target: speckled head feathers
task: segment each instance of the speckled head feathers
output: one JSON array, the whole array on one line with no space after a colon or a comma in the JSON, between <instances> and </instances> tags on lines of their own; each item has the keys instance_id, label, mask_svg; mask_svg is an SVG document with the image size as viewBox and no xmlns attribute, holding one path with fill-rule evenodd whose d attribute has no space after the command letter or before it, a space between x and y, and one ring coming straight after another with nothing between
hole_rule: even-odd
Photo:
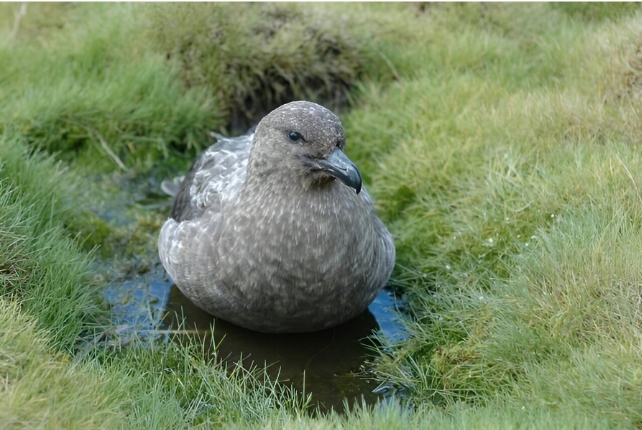
<instances>
[{"instance_id":1,"label":"speckled head feathers","mask_svg":"<svg viewBox=\"0 0 642 430\"><path fill-rule=\"evenodd\" d=\"M336 147L343 149L345 142L345 136L343 127L338 117L329 110L315 103L304 101L295 101L279 107L263 118L257 127L254 142L257 147L270 143L274 145L285 144L279 148L287 152L299 152L291 150L298 146L302 148L312 156L325 157ZM289 136L290 131L300 134L300 139L293 141ZM276 148L270 148L273 152Z\"/></svg>"}]
</instances>

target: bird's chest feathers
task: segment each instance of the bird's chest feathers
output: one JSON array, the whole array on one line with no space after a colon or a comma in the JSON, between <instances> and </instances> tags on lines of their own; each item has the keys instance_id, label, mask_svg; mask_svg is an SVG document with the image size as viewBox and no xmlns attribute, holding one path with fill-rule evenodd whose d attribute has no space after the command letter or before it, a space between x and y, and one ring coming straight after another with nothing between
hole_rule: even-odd
<instances>
[{"instance_id":1,"label":"bird's chest feathers","mask_svg":"<svg viewBox=\"0 0 642 430\"><path fill-rule=\"evenodd\" d=\"M326 265L336 264L339 260L349 265L355 249L362 245L367 227L357 215L359 210L359 200L325 193L317 193L310 195L295 196L291 195L268 196L254 201L232 214L228 224L230 234L224 234L221 241L221 254L231 258L245 260L248 266L259 267L268 262L285 271L298 271L302 267L315 267L322 272Z\"/></svg>"}]
</instances>

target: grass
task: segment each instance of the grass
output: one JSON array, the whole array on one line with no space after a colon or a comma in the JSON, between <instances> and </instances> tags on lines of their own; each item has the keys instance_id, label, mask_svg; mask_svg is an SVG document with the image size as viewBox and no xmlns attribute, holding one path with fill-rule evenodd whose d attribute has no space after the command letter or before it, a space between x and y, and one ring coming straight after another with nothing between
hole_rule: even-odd
<instances>
[{"instance_id":1,"label":"grass","mask_svg":"<svg viewBox=\"0 0 642 430\"><path fill-rule=\"evenodd\" d=\"M92 9L82 5L55 8L50 12L46 5L33 5L24 21L28 22L32 12L38 20L49 11L53 20L60 20L62 29L49 34L45 25L46 42L41 39L44 35L33 36L24 41L9 39L8 46L0 52L0 60L8 66L3 69L2 116L21 131L30 144L71 159L83 153L94 169L105 165L91 162L95 158L111 158L113 163L108 168L119 167L123 169L149 165L172 145L184 148L202 147L201 138L209 128L220 126L219 112L214 108L212 100L195 90L186 90L168 69L160 56L146 50L141 42L135 5L114 8L107 5L97 5Z\"/></svg>"},{"instance_id":2,"label":"grass","mask_svg":"<svg viewBox=\"0 0 642 430\"><path fill-rule=\"evenodd\" d=\"M459 52L503 52L500 58L482 61L485 67L462 67L452 70L444 63L391 91L365 93L362 104L386 107L355 114L357 125L373 134L361 138L372 143L378 124L390 124L389 118L396 118L396 145L389 134L374 140L372 183L383 213L397 235L399 258L398 279L404 281L417 322L409 325L415 336L399 348L386 371L402 383L412 383L421 402L489 404L499 397L513 407L573 408L587 416L608 417L615 426L639 425L641 405L637 392L640 357L634 340L639 336L638 295L639 220L640 216L638 126L639 107L627 96L638 88L627 88L626 58L635 52L634 21L629 21L629 40L621 39L628 24L608 25L588 34L586 24L554 12L542 5L530 5L529 20L546 19L549 24L524 28L511 38L498 37L495 28L473 38L463 29L460 41L449 46L451 57L472 58ZM518 48L534 38L547 55L570 45L574 48L546 63ZM438 59L443 45L425 53ZM519 22L519 16L508 16L507 23Z\"/></svg>"},{"instance_id":3,"label":"grass","mask_svg":"<svg viewBox=\"0 0 642 430\"><path fill-rule=\"evenodd\" d=\"M221 109L232 118L232 126L248 128L274 107L293 99L309 99L324 102L334 108L342 107L355 80L366 73L365 41L351 31L347 19L337 19L320 8L313 9L299 5L261 4L228 5L210 3L182 5L170 4L159 5L152 10L149 27L155 49L163 53L179 66L181 79L190 87L201 87L218 100Z\"/></svg>"},{"instance_id":4,"label":"grass","mask_svg":"<svg viewBox=\"0 0 642 430\"><path fill-rule=\"evenodd\" d=\"M12 16L20 5L0 5L0 62L7 65L0 73L0 325L1 418L11 427L179 428L193 426L228 426L274 428L628 428L642 425L640 288L642 248L642 155L640 151L640 10L636 4L547 4L291 5L30 5L16 33ZM137 226L116 226L97 215L111 198L114 185L99 178L124 178L144 188L185 167L196 151L206 145L205 130L229 127L290 96L336 100L347 131L349 156L358 163L381 216L395 235L398 259L393 282L409 303L408 340L385 348L375 369L381 379L407 388L407 398L337 416L311 417L302 399L263 380L261 372L227 371L220 364L204 362L198 342L105 350L86 343L109 324L97 296L102 281L93 273L92 258L143 254L158 222L140 215ZM225 48L217 51L208 38L214 34ZM229 16L247 16L242 25L232 25ZM256 39L270 38L265 51L257 47Z\"/></svg>"},{"instance_id":5,"label":"grass","mask_svg":"<svg viewBox=\"0 0 642 430\"><path fill-rule=\"evenodd\" d=\"M71 350L82 334L96 325L99 316L93 303L92 286L82 282L89 269L89 256L80 252L75 242L69 238L63 228L63 223L73 221L73 206L60 191L60 183L64 181L64 175L54 164L51 159L37 156L29 156L21 138L7 133L0 137L0 208L0 261L0 289L3 297L9 297L19 301L26 312L37 316L41 327L47 327L53 335L58 345L67 350ZM52 287L43 294L46 286Z\"/></svg>"}]
</instances>

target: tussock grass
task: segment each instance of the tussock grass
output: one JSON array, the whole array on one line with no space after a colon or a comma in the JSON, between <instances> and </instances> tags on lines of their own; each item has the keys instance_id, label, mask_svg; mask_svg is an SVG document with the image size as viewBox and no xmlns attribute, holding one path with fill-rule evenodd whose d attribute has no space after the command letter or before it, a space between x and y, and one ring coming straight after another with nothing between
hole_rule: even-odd
<instances>
[{"instance_id":1,"label":"tussock grass","mask_svg":"<svg viewBox=\"0 0 642 430\"><path fill-rule=\"evenodd\" d=\"M639 425L640 403L636 370L641 364L636 340L639 336L638 279L640 196L639 105L628 95L627 60L634 56L639 29L634 18L587 34L587 27L563 14L551 13L546 5L529 5L531 25L514 34L517 28L503 30L511 37L498 36L496 22L524 8L498 8L500 16L493 15L492 26L477 22L461 31L460 40L433 48L459 58L460 50L493 50L500 58L481 60L486 67L465 67L447 72L429 70L389 91L365 90L363 104L368 108L348 118L358 124L355 139L374 143L372 153L365 147L353 150L374 165L370 180L385 218L393 225L399 257L398 282L405 284L417 321L407 325L413 336L382 369L401 383L413 385L419 401L446 404L459 401L490 407L498 397L514 408L570 408L582 416L607 417L612 426ZM536 41L538 55L526 55L518 48ZM566 51L543 65L541 56ZM391 123L396 135L392 140L392 131L377 133ZM477 32L477 41L462 41ZM539 23L544 17L554 24Z\"/></svg>"},{"instance_id":2,"label":"tussock grass","mask_svg":"<svg viewBox=\"0 0 642 430\"><path fill-rule=\"evenodd\" d=\"M51 348L52 339L50 331L38 329L36 318L30 317L20 309L17 301L10 301L0 298L0 370L2 402L0 413L4 428L134 428L149 429L180 428L197 425L219 425L232 422L258 422L271 414L280 413L286 416L295 416L303 411L305 404L296 393L283 389L268 381L260 370L245 371L240 366L230 373L219 364L203 362L203 345L182 345L174 344L128 349L117 354L101 351L92 359L76 360L68 354L57 352Z\"/></svg>"},{"instance_id":3,"label":"tussock grass","mask_svg":"<svg viewBox=\"0 0 642 430\"><path fill-rule=\"evenodd\" d=\"M272 418L261 428L274 429L280 428L291 429L359 429L368 428L405 429L409 428L424 429L475 429L504 428L519 429L542 428L576 429L581 428L609 428L607 420L600 418L592 420L571 410L553 411L549 408L535 408L527 412L521 409L508 408L503 404L495 404L491 407L472 407L458 403L447 411L426 409L412 412L402 410L396 405L373 408L364 407L346 416L331 415L323 421L314 420L304 416L286 419L279 417Z\"/></svg>"},{"instance_id":4,"label":"tussock grass","mask_svg":"<svg viewBox=\"0 0 642 430\"><path fill-rule=\"evenodd\" d=\"M345 105L349 91L372 66L384 60L369 47L368 40L351 29L347 17L337 16L320 7L304 8L294 4L282 5L167 4L161 5L72 5L57 7L34 4L20 21L19 31L11 37L8 30L3 33L5 42L0 48L0 61L6 65L0 73L0 115L18 126L31 143L70 159L79 152L88 154L82 159L105 158L123 170L133 167L148 167L160 156L167 157L170 149L201 149L207 144L206 131L230 126L243 131L276 106L295 99L313 99L337 108ZM20 9L5 5L6 17ZM14 27L6 18L5 29Z\"/></svg>"},{"instance_id":5,"label":"tussock grass","mask_svg":"<svg viewBox=\"0 0 642 430\"><path fill-rule=\"evenodd\" d=\"M65 231L64 223L73 221L74 204L65 193L72 192L73 182L65 180L62 172L51 160L35 155L28 155L23 139L6 132L0 139L0 288L2 296L19 300L26 312L37 315L40 327L48 329L53 335L58 346L70 350L78 340L81 334L96 325L99 314L93 304L94 296L85 276L89 269L89 257L77 250L77 244L68 237L69 231Z\"/></svg>"},{"instance_id":6,"label":"tussock grass","mask_svg":"<svg viewBox=\"0 0 642 430\"><path fill-rule=\"evenodd\" d=\"M274 428L638 428L642 421L640 285L642 197L640 24L638 5L562 4L325 5L97 5L47 6L23 19L22 30L0 47L0 95L3 136L0 140L0 323L10 329L0 332L0 373L5 391L0 416L15 426L35 425L51 416L53 426L175 428L190 426L228 426ZM84 236L92 224L74 209L81 198L91 199L92 185L80 193L50 160L32 154L25 148L45 148L70 161L71 175L118 169L118 158L127 167L152 165L167 155L176 163L175 149L204 146L203 131L230 122L233 111L251 117L253 109L291 96L350 99L353 110L341 115L347 130L349 155L357 162L384 219L396 237L398 262L393 281L408 303L407 340L387 347L376 368L380 378L405 389L403 401L359 409L342 416L310 417L300 397L264 380L261 372L227 371L215 362L205 362L199 342L107 350L74 347L100 320L87 274L89 259L68 236ZM96 242L118 249L107 227ZM13 20L4 18L0 35L9 34ZM87 413L86 400L94 397L94 416Z\"/></svg>"},{"instance_id":7,"label":"tussock grass","mask_svg":"<svg viewBox=\"0 0 642 430\"><path fill-rule=\"evenodd\" d=\"M265 417L280 413L288 416L301 414L307 406L307 400L293 391L269 381L264 370L255 368L247 371L241 365L228 370L217 360L205 361L204 343L193 342L185 343L178 342L166 345L147 345L148 348L126 348L115 355L102 353L97 358L114 373L126 375L140 385L127 397L135 401L135 414L130 425L142 428L178 428L186 425L197 426L219 426L225 423L249 424L263 421ZM172 406L172 410L163 410L166 403ZM138 369L149 369L144 376ZM153 393L147 398L143 393Z\"/></svg>"},{"instance_id":8,"label":"tussock grass","mask_svg":"<svg viewBox=\"0 0 642 430\"><path fill-rule=\"evenodd\" d=\"M114 405L117 403L114 394L108 391L103 372L87 372L71 362L69 355L53 352L48 344L48 336L37 328L36 321L21 311L17 303L0 298L0 378L0 393L2 397L0 415L4 428L10 429L25 428L68 428L72 427L95 428L113 428L122 423Z\"/></svg>"},{"instance_id":9,"label":"tussock grass","mask_svg":"<svg viewBox=\"0 0 642 430\"><path fill-rule=\"evenodd\" d=\"M323 102L337 109L345 103L349 89L365 71L365 40L358 37L351 31L346 17L334 16L319 8L312 8L294 4L250 4L236 5L216 3L195 4L165 4L156 6L151 12L150 32L158 50L179 64L182 79L189 86L203 87L216 98L225 112L232 116L233 126L247 128L275 107L292 100L307 99Z\"/></svg>"},{"instance_id":10,"label":"tussock grass","mask_svg":"<svg viewBox=\"0 0 642 430\"><path fill-rule=\"evenodd\" d=\"M197 90L186 90L165 63L164 59L145 48L140 9L135 5L75 5L55 9L54 18L66 22L60 31L49 34L46 26L42 31L48 40L40 42L40 37L18 40L0 50L0 61L4 65L0 74L1 128L10 124L19 128L29 143L71 159L79 152L89 152L85 159L110 160L109 167L116 166L124 169L142 164L146 166L161 155L167 155L170 144L184 148L202 148L206 131L219 126L221 116L213 102ZM49 5L29 5L29 12L23 20L29 30L29 20L42 21ZM106 165L92 161L95 168Z\"/></svg>"}]
</instances>

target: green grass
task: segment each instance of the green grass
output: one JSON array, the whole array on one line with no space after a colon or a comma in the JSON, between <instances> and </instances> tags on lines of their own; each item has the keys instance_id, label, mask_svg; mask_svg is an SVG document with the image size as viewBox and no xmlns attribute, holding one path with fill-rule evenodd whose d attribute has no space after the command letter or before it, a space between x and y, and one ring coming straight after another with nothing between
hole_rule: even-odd
<instances>
[{"instance_id":1,"label":"green grass","mask_svg":"<svg viewBox=\"0 0 642 430\"><path fill-rule=\"evenodd\" d=\"M16 32L9 39L18 5L0 5L0 119L0 375L0 418L11 427L182 428L192 426L228 426L270 428L629 428L642 425L641 319L642 197L640 17L642 12L636 4L460 4L170 5L30 5ZM374 369L381 379L406 388L405 399L339 416L310 417L301 398L264 380L261 372L227 371L218 364L204 361L199 342L104 350L86 341L110 327L97 295L102 283L90 261L144 254L159 220L136 212L136 226L115 226L97 216L113 196L113 178L128 178L139 187L184 168L197 150L208 144L203 134L256 114L288 95L337 101L346 130L349 156L359 165L380 214L396 238L398 261L392 282L408 302L407 341L387 347ZM256 41L269 38L264 50Z\"/></svg>"},{"instance_id":2,"label":"green grass","mask_svg":"<svg viewBox=\"0 0 642 430\"><path fill-rule=\"evenodd\" d=\"M77 243L70 239L62 226L72 221L74 205L65 193L73 193L73 184L65 184L65 176L52 160L37 156L29 156L21 138L7 133L0 137L0 224L0 289L2 296L18 300L29 314L37 315L40 326L49 330L55 338L56 344L70 351L83 333L96 326L99 315L92 300L96 290L84 279L89 269L89 257L77 250Z\"/></svg>"},{"instance_id":3,"label":"green grass","mask_svg":"<svg viewBox=\"0 0 642 430\"><path fill-rule=\"evenodd\" d=\"M419 402L490 404L499 397L511 406L571 408L585 416L608 417L612 426L639 425L642 406L637 373L642 362L635 340L640 336L638 314L640 238L640 196L639 105L629 96L640 88L632 86L624 60L635 53L634 20L597 29L551 11L544 5L530 5L529 19L536 23L509 37L498 37L496 27L479 33L478 23L461 31L459 40L450 43L450 57L471 59L470 50L483 58L483 51L502 52L501 56L482 61L483 67L466 65L450 70L448 62L422 73L392 91L367 90L361 102L367 109L348 118L358 125L352 138L369 142L375 151L362 155L372 163L371 182L383 214L397 235L398 281L404 283L417 321L408 325L414 335L382 369L400 382L412 385ZM523 9L503 7L500 12L509 23L518 22ZM519 48L537 39L538 56ZM394 123L397 139L379 128ZM436 46L425 54L434 58L447 47ZM357 157L371 148L354 149ZM542 63L542 56L550 55L553 61Z\"/></svg>"},{"instance_id":4,"label":"green grass","mask_svg":"<svg viewBox=\"0 0 642 430\"><path fill-rule=\"evenodd\" d=\"M94 168L147 166L162 154L166 155L171 145L183 148L203 147L203 137L209 128L221 126L220 113L212 99L197 90L186 90L160 56L146 48L139 23L140 17L134 4L120 7L75 5L48 10L48 5L30 5L24 21L28 23L30 18L46 20L42 15L50 11L54 19L65 23L60 30L49 34L47 26L26 41L12 40L5 49L0 50L0 60L4 65L0 79L1 127L8 123L19 128L29 143L52 152L58 152L65 160L84 154ZM112 158L111 165L93 163L92 159Z\"/></svg>"}]
</instances>

